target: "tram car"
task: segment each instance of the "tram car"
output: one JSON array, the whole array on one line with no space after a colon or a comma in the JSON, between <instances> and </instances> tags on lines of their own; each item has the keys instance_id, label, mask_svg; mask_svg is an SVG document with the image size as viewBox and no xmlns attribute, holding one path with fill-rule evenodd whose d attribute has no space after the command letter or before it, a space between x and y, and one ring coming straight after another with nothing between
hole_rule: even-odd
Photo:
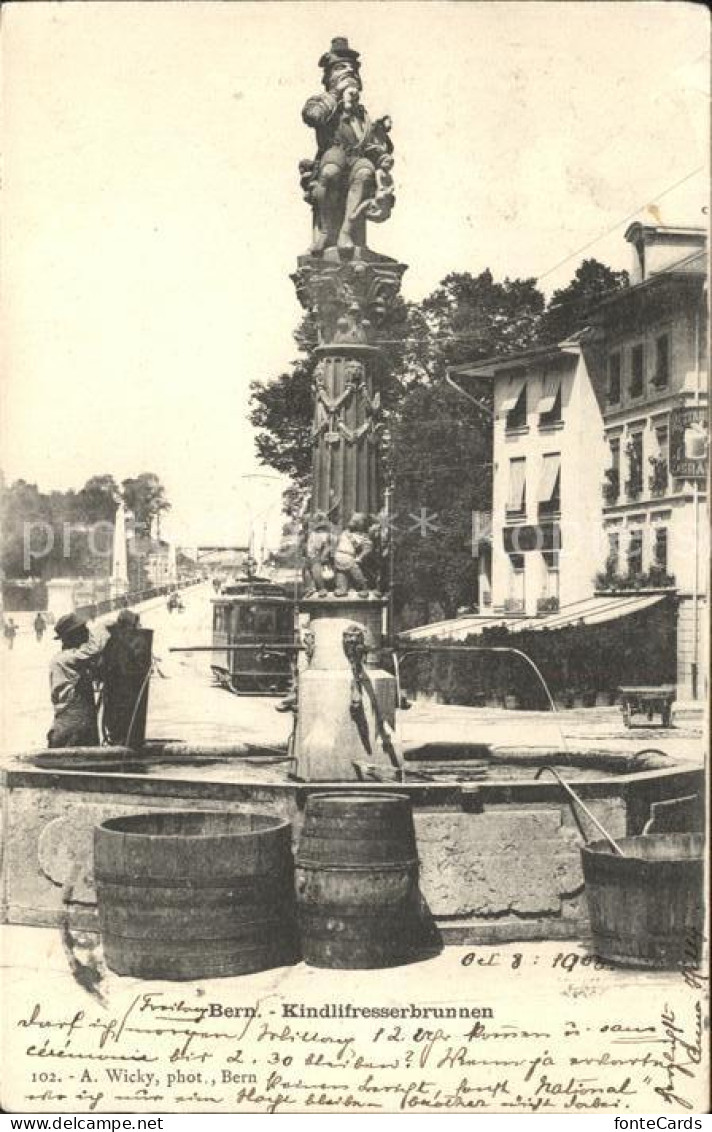
<instances>
[{"instance_id":1,"label":"tram car","mask_svg":"<svg viewBox=\"0 0 712 1132\"><path fill-rule=\"evenodd\" d=\"M244 695L282 695L289 689L293 654L287 647L295 642L295 605L282 586L254 576L223 587L220 593L211 599L213 610L213 658L211 666L216 682L234 693ZM245 646L233 651L231 646Z\"/></svg>"}]
</instances>

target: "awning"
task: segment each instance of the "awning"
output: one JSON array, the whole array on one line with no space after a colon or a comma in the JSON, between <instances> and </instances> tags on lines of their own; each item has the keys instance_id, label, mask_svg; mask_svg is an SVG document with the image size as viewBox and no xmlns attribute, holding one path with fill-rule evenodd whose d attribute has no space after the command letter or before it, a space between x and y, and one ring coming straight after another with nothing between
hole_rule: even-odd
<instances>
[{"instance_id":1,"label":"awning","mask_svg":"<svg viewBox=\"0 0 712 1132\"><path fill-rule=\"evenodd\" d=\"M510 460L509 479L509 492L507 504L507 511L514 512L519 512L524 509L526 474L526 459L514 459Z\"/></svg>"},{"instance_id":2,"label":"awning","mask_svg":"<svg viewBox=\"0 0 712 1132\"><path fill-rule=\"evenodd\" d=\"M537 501L540 503L549 503L555 494L560 474L560 454L548 454L543 457L541 472L538 488Z\"/></svg>"},{"instance_id":3,"label":"awning","mask_svg":"<svg viewBox=\"0 0 712 1132\"><path fill-rule=\"evenodd\" d=\"M511 412L517 403L524 387L526 381L526 377L513 377L509 379L509 384L504 393L504 397L500 404L500 408L502 412L507 413Z\"/></svg>"},{"instance_id":4,"label":"awning","mask_svg":"<svg viewBox=\"0 0 712 1132\"><path fill-rule=\"evenodd\" d=\"M556 522L548 521L532 525L524 524L506 526L502 529L504 550L508 554L526 553L537 550L542 551L556 551L561 550L562 545L560 525Z\"/></svg>"},{"instance_id":5,"label":"awning","mask_svg":"<svg viewBox=\"0 0 712 1132\"><path fill-rule=\"evenodd\" d=\"M666 600L669 594L644 594L595 596L570 605L555 613L537 617L499 617L471 615L430 624L406 631L399 636L406 640L428 640L461 641L472 635L478 635L486 629L504 625L513 633L524 631L554 630L577 625L595 625L636 614Z\"/></svg>"},{"instance_id":6,"label":"awning","mask_svg":"<svg viewBox=\"0 0 712 1132\"><path fill-rule=\"evenodd\" d=\"M544 380L544 386L543 395L539 403L539 413L544 414L551 413L554 407L561 385L561 377L557 375L547 375Z\"/></svg>"}]
</instances>

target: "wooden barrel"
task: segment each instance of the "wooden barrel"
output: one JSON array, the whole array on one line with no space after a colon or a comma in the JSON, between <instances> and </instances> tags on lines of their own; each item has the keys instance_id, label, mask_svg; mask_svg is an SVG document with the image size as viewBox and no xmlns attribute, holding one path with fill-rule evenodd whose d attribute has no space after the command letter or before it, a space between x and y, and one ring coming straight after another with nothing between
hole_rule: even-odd
<instances>
[{"instance_id":1,"label":"wooden barrel","mask_svg":"<svg viewBox=\"0 0 712 1132\"><path fill-rule=\"evenodd\" d=\"M625 856L615 855L606 841L598 841L581 849L594 950L599 957L620 965L664 969L685 965L695 966L694 958L701 946L703 923L703 834L652 835L623 839L618 842Z\"/></svg>"},{"instance_id":2,"label":"wooden barrel","mask_svg":"<svg viewBox=\"0 0 712 1132\"><path fill-rule=\"evenodd\" d=\"M296 937L293 863L289 822L273 816L249 812L162 811L109 819L94 829L94 871L100 928L107 966L121 975L176 980L242 974L292 963L296 958Z\"/></svg>"},{"instance_id":3,"label":"wooden barrel","mask_svg":"<svg viewBox=\"0 0 712 1132\"><path fill-rule=\"evenodd\" d=\"M335 968L373 968L394 966L413 958L418 936L418 864L410 800L403 794L313 794L307 801L304 824L296 860L297 912L303 958L312 966Z\"/></svg>"}]
</instances>

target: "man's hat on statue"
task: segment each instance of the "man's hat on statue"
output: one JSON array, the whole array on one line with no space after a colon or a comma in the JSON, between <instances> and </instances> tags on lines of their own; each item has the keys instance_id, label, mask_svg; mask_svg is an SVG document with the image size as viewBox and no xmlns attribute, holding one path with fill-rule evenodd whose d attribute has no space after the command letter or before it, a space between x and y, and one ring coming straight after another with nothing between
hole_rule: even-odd
<instances>
[{"instance_id":1,"label":"man's hat on statue","mask_svg":"<svg viewBox=\"0 0 712 1132\"><path fill-rule=\"evenodd\" d=\"M336 37L332 39L330 50L323 54L319 61L319 66L326 69L331 67L338 62L349 61L357 72L360 65L358 61L360 57L360 53L349 47L348 39L345 37Z\"/></svg>"}]
</instances>

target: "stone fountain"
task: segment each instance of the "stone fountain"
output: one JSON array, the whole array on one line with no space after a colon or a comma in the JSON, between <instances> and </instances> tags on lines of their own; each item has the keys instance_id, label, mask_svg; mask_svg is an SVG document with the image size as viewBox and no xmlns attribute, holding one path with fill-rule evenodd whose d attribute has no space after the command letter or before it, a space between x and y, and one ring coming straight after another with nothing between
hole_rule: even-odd
<instances>
[{"instance_id":1,"label":"stone fountain","mask_svg":"<svg viewBox=\"0 0 712 1132\"><path fill-rule=\"evenodd\" d=\"M588 931L580 857L583 830L558 782L534 777L542 761L561 766L560 752L511 761L483 752L489 767L478 781L402 779L402 769L392 736L396 710L396 679L379 665L387 600L383 563L388 531L379 466L384 351L379 347L379 323L398 294L405 266L366 247L366 226L386 219L393 205L390 120L372 121L361 104L360 58L344 39L335 39L320 61L324 90L307 101L303 117L317 134L317 158L301 164L302 187L313 214L312 242L293 276L301 303L314 314L321 338L316 351L309 570L313 585L301 608L309 620L297 692L295 751L298 782L287 775L285 767L243 761L256 750L211 751L209 747L153 741L140 753L121 748L34 752L8 754L0 771L6 846L0 918L15 924L63 924L70 906L75 922L96 928L92 841L95 825L111 817L178 809L230 812L244 807L286 818L298 837L307 796L339 783L339 791L359 791L359 764L374 764L381 780L376 789L408 794L413 804L423 895L446 940L473 943L539 938L578 939ZM614 758L586 752L564 759L565 774L578 774L577 791L597 820L615 837L636 836L670 804L679 805L702 793L704 771L699 767L651 751ZM337 532L335 585L325 584L320 553Z\"/></svg>"},{"instance_id":2,"label":"stone fountain","mask_svg":"<svg viewBox=\"0 0 712 1132\"><path fill-rule=\"evenodd\" d=\"M307 100L301 116L316 133L317 157L300 163L301 186L312 213L312 243L292 276L300 303L313 315L320 334L314 375L313 472L307 548L308 572L315 583L300 607L310 620L305 638L306 660L299 675L295 748L297 777L307 781L347 781L359 778L359 763L374 766L387 777L399 778L400 764L393 740L396 705L396 679L379 666L386 608L388 516L385 509L381 475L381 394L386 362L378 341L380 323L398 294L405 265L367 248L367 224L386 221L394 204L391 123L387 116L372 120L362 103L359 55L344 38L336 38L320 60L323 90ZM319 559L327 539L336 555L334 589L325 586Z\"/></svg>"}]
</instances>

